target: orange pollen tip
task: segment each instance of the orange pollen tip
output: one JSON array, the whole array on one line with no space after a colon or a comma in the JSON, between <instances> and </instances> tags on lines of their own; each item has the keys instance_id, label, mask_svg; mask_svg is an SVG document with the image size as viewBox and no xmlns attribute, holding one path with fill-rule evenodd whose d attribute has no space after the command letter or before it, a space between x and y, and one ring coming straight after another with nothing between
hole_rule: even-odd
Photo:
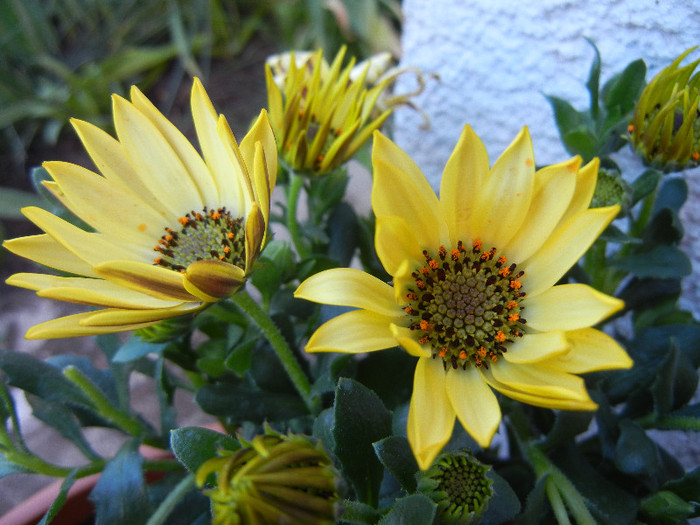
<instances>
[{"instance_id":1,"label":"orange pollen tip","mask_svg":"<svg viewBox=\"0 0 700 525\"><path fill-rule=\"evenodd\" d=\"M629 126L628 124L627 131L631 133L632 132L634 131L634 127L631 123Z\"/></svg>"},{"instance_id":2,"label":"orange pollen tip","mask_svg":"<svg viewBox=\"0 0 700 525\"><path fill-rule=\"evenodd\" d=\"M506 306L506 308L510 310L517 307L518 305L519 304L515 301L509 301Z\"/></svg>"},{"instance_id":3,"label":"orange pollen tip","mask_svg":"<svg viewBox=\"0 0 700 525\"><path fill-rule=\"evenodd\" d=\"M226 255L229 255L231 251L230 247L226 246L223 250Z\"/></svg>"},{"instance_id":4,"label":"orange pollen tip","mask_svg":"<svg viewBox=\"0 0 700 525\"><path fill-rule=\"evenodd\" d=\"M421 280L417 280L416 283L419 289L424 289L425 287L425 283Z\"/></svg>"},{"instance_id":5,"label":"orange pollen tip","mask_svg":"<svg viewBox=\"0 0 700 525\"><path fill-rule=\"evenodd\" d=\"M323 155L319 155L316 159L317 162L320 163L323 161L324 157Z\"/></svg>"},{"instance_id":6,"label":"orange pollen tip","mask_svg":"<svg viewBox=\"0 0 700 525\"><path fill-rule=\"evenodd\" d=\"M438 355L442 358L444 358L447 354L447 349L446 347L442 347Z\"/></svg>"},{"instance_id":7,"label":"orange pollen tip","mask_svg":"<svg viewBox=\"0 0 700 525\"><path fill-rule=\"evenodd\" d=\"M428 263L431 269L435 270L438 268L438 264L436 260L431 259Z\"/></svg>"},{"instance_id":8,"label":"orange pollen tip","mask_svg":"<svg viewBox=\"0 0 700 525\"><path fill-rule=\"evenodd\" d=\"M492 354L490 357L493 362L496 362L498 360L498 356L496 354Z\"/></svg>"},{"instance_id":9,"label":"orange pollen tip","mask_svg":"<svg viewBox=\"0 0 700 525\"><path fill-rule=\"evenodd\" d=\"M440 257L443 258L445 257L447 252L445 247L442 244L439 248L438 252ZM454 252L454 249L453 250Z\"/></svg>"},{"instance_id":10,"label":"orange pollen tip","mask_svg":"<svg viewBox=\"0 0 700 525\"><path fill-rule=\"evenodd\" d=\"M406 306L404 309L405 312L410 315L413 310L411 307L412 306Z\"/></svg>"},{"instance_id":11,"label":"orange pollen tip","mask_svg":"<svg viewBox=\"0 0 700 525\"><path fill-rule=\"evenodd\" d=\"M336 136L340 136L342 133L342 128L341 130L340 128L336 130L335 133Z\"/></svg>"},{"instance_id":12,"label":"orange pollen tip","mask_svg":"<svg viewBox=\"0 0 700 525\"><path fill-rule=\"evenodd\" d=\"M221 214L218 212L213 211L210 213L210 217L214 220L217 220L221 218Z\"/></svg>"},{"instance_id":13,"label":"orange pollen tip","mask_svg":"<svg viewBox=\"0 0 700 525\"><path fill-rule=\"evenodd\" d=\"M509 321L514 322L519 320L520 319L519 314L515 313L513 314L509 314L508 319Z\"/></svg>"},{"instance_id":14,"label":"orange pollen tip","mask_svg":"<svg viewBox=\"0 0 700 525\"><path fill-rule=\"evenodd\" d=\"M419 338L418 342L421 344L425 344L428 343L429 339L430 338L426 335L425 335L420 338Z\"/></svg>"},{"instance_id":15,"label":"orange pollen tip","mask_svg":"<svg viewBox=\"0 0 700 525\"><path fill-rule=\"evenodd\" d=\"M434 326L434 324L430 323L429 322L425 320L421 320L420 322L420 326L422 330L427 331L429 332L433 330Z\"/></svg>"},{"instance_id":16,"label":"orange pollen tip","mask_svg":"<svg viewBox=\"0 0 700 525\"><path fill-rule=\"evenodd\" d=\"M218 257L221 262L222 260L222 263L225 259L225 255L222 255Z\"/></svg>"},{"instance_id":17,"label":"orange pollen tip","mask_svg":"<svg viewBox=\"0 0 700 525\"><path fill-rule=\"evenodd\" d=\"M455 249L452 249L451 252L451 256L452 260L458 260L459 256L459 250Z\"/></svg>"},{"instance_id":18,"label":"orange pollen tip","mask_svg":"<svg viewBox=\"0 0 700 525\"><path fill-rule=\"evenodd\" d=\"M483 346L479 348L477 352L478 352L479 356L483 358L484 357L488 354L487 353L486 349Z\"/></svg>"},{"instance_id":19,"label":"orange pollen tip","mask_svg":"<svg viewBox=\"0 0 700 525\"><path fill-rule=\"evenodd\" d=\"M466 351L462 350L461 350L459 354L459 358L462 359L467 359L467 355Z\"/></svg>"},{"instance_id":20,"label":"orange pollen tip","mask_svg":"<svg viewBox=\"0 0 700 525\"><path fill-rule=\"evenodd\" d=\"M520 289L522 286L522 285L521 281L514 279L513 278L510 282L510 285L511 289L516 290Z\"/></svg>"},{"instance_id":21,"label":"orange pollen tip","mask_svg":"<svg viewBox=\"0 0 700 525\"><path fill-rule=\"evenodd\" d=\"M694 152L692 155L692 159L697 162L699 159L700 161L700 152Z\"/></svg>"},{"instance_id":22,"label":"orange pollen tip","mask_svg":"<svg viewBox=\"0 0 700 525\"><path fill-rule=\"evenodd\" d=\"M478 239L473 242L473 248L478 251L479 250L481 250L482 246L482 242Z\"/></svg>"},{"instance_id":23,"label":"orange pollen tip","mask_svg":"<svg viewBox=\"0 0 700 525\"><path fill-rule=\"evenodd\" d=\"M501 331L497 331L495 338L498 342L504 342L506 338L505 334Z\"/></svg>"},{"instance_id":24,"label":"orange pollen tip","mask_svg":"<svg viewBox=\"0 0 700 525\"><path fill-rule=\"evenodd\" d=\"M190 218L186 216L185 216L178 219L178 222L184 226L188 224L190 220Z\"/></svg>"},{"instance_id":25,"label":"orange pollen tip","mask_svg":"<svg viewBox=\"0 0 700 525\"><path fill-rule=\"evenodd\" d=\"M500 269L498 273L502 276L505 277L507 276L511 273L509 268L508 267L504 267Z\"/></svg>"},{"instance_id":26,"label":"orange pollen tip","mask_svg":"<svg viewBox=\"0 0 700 525\"><path fill-rule=\"evenodd\" d=\"M503 255L502 255L497 259L498 264L502 265L505 264L506 260L507 260L505 256Z\"/></svg>"},{"instance_id":27,"label":"orange pollen tip","mask_svg":"<svg viewBox=\"0 0 700 525\"><path fill-rule=\"evenodd\" d=\"M235 236L234 234L229 232L227 235L227 238L230 240L234 238Z\"/></svg>"},{"instance_id":28,"label":"orange pollen tip","mask_svg":"<svg viewBox=\"0 0 700 525\"><path fill-rule=\"evenodd\" d=\"M488 252L484 252L486 253L482 253L480 258L483 260L488 260L490 257L490 253Z\"/></svg>"},{"instance_id":29,"label":"orange pollen tip","mask_svg":"<svg viewBox=\"0 0 700 525\"><path fill-rule=\"evenodd\" d=\"M163 260L162 259L161 257L157 257L154 259L154 263L157 264L161 264L159 263Z\"/></svg>"},{"instance_id":30,"label":"orange pollen tip","mask_svg":"<svg viewBox=\"0 0 700 525\"><path fill-rule=\"evenodd\" d=\"M202 215L200 214L202 213L196 213L195 217L197 221L202 221L203 219Z\"/></svg>"},{"instance_id":31,"label":"orange pollen tip","mask_svg":"<svg viewBox=\"0 0 700 525\"><path fill-rule=\"evenodd\" d=\"M426 267L422 267L420 271L421 271L422 274L426 276L429 275L430 271L430 268Z\"/></svg>"}]
</instances>

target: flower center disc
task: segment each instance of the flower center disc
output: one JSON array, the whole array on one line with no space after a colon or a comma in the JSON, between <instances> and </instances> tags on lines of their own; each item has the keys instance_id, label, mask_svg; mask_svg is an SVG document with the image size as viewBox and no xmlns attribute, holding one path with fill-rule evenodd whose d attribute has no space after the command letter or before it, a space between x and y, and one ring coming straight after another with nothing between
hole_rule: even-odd
<instances>
[{"instance_id":1,"label":"flower center disc","mask_svg":"<svg viewBox=\"0 0 700 525\"><path fill-rule=\"evenodd\" d=\"M526 320L520 316L523 309L518 302L525 296L520 279L525 272L516 272L516 264L506 265L506 256L496 256L496 248L482 252L482 242L476 239L469 250L460 240L449 253L444 246L440 246L436 258L424 250L426 264L412 273L415 283L406 296L410 303L404 309L411 319L410 328L423 332L418 341L422 344L431 343L433 357L442 357L445 367L466 369L469 364L487 367L488 360L495 362L507 349L507 344L522 336Z\"/></svg>"},{"instance_id":2,"label":"flower center disc","mask_svg":"<svg viewBox=\"0 0 700 525\"><path fill-rule=\"evenodd\" d=\"M169 227L153 249L161 254L154 259L154 264L166 267L183 273L189 265L199 260L217 260L241 267L245 265L245 235L242 218L233 218L225 207L214 210L209 210L205 207L201 213L193 211L178 219L180 226L178 232Z\"/></svg>"}]
</instances>

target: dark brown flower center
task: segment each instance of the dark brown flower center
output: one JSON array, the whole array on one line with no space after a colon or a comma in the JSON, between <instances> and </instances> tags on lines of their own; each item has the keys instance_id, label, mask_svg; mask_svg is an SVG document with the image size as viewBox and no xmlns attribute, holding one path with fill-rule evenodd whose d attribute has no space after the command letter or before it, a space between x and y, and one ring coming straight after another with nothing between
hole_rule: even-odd
<instances>
[{"instance_id":1,"label":"dark brown flower center","mask_svg":"<svg viewBox=\"0 0 700 525\"><path fill-rule=\"evenodd\" d=\"M507 345L523 335L525 320L522 316L521 299L525 296L520 279L525 272L517 271L515 264L506 265L506 256L496 256L496 248L482 252L482 242L476 239L469 249L460 241L449 251L442 245L435 256L424 250L425 264L412 273L415 283L406 296L409 302L404 309L411 319L410 328L422 332L418 339L421 344L431 344L433 357L442 357L445 367L466 369L469 364L487 367L488 360L494 362L507 350Z\"/></svg>"},{"instance_id":2,"label":"dark brown flower center","mask_svg":"<svg viewBox=\"0 0 700 525\"><path fill-rule=\"evenodd\" d=\"M154 264L166 267L183 273L189 265L199 260L219 260L241 267L245 267L245 235L242 218L233 218L225 207L214 210L209 210L205 207L202 212L191 211L179 219L180 227L177 231L170 228L165 229L166 233L160 239L154 249L160 255L154 259Z\"/></svg>"}]
</instances>

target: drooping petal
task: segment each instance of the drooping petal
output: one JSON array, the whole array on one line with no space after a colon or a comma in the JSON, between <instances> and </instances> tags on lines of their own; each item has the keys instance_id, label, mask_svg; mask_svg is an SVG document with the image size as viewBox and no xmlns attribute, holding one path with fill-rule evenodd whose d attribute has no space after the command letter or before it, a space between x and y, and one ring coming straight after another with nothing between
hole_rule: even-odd
<instances>
[{"instance_id":1,"label":"drooping petal","mask_svg":"<svg viewBox=\"0 0 700 525\"><path fill-rule=\"evenodd\" d=\"M395 347L397 343L390 329L390 324L393 319L386 316L365 310L354 310L335 317L320 326L310 338L305 349L308 352L328 352L361 353Z\"/></svg>"},{"instance_id":2,"label":"drooping petal","mask_svg":"<svg viewBox=\"0 0 700 525\"><path fill-rule=\"evenodd\" d=\"M525 273L522 280L524 288L529 296L537 295L552 286L576 263L619 212L619 205L609 207L590 209L575 215L559 228L554 233L535 254L519 266Z\"/></svg>"},{"instance_id":3,"label":"drooping petal","mask_svg":"<svg viewBox=\"0 0 700 525\"><path fill-rule=\"evenodd\" d=\"M429 349L429 345L423 345L418 342L415 337L415 332L406 327L390 323L390 329L398 344L401 346L411 355L422 358L431 358L431 352Z\"/></svg>"},{"instance_id":4,"label":"drooping petal","mask_svg":"<svg viewBox=\"0 0 700 525\"><path fill-rule=\"evenodd\" d=\"M507 352L503 353L503 358L511 363L533 363L559 356L569 351L569 343L563 331L553 331L544 333L530 334L524 334L522 338L517 338L514 342L508 345Z\"/></svg>"},{"instance_id":5,"label":"drooping petal","mask_svg":"<svg viewBox=\"0 0 700 525\"><path fill-rule=\"evenodd\" d=\"M527 326L539 331L575 330L592 326L624 307L624 302L620 300L602 293L587 285L575 283L555 286L533 298L527 297L521 303L524 309Z\"/></svg>"},{"instance_id":6,"label":"drooping petal","mask_svg":"<svg viewBox=\"0 0 700 525\"><path fill-rule=\"evenodd\" d=\"M461 424L483 449L488 447L501 421L501 410L497 399L489 386L482 378L476 367L470 366L466 370L456 369L458 370L449 369L446 374L446 390L451 403Z\"/></svg>"},{"instance_id":7,"label":"drooping petal","mask_svg":"<svg viewBox=\"0 0 700 525\"><path fill-rule=\"evenodd\" d=\"M117 260L102 263L95 266L95 272L101 277L115 283L160 299L176 301L199 302L199 299L186 291L183 284L184 276L177 272L161 267L133 261L121 261Z\"/></svg>"},{"instance_id":8,"label":"drooping petal","mask_svg":"<svg viewBox=\"0 0 700 525\"><path fill-rule=\"evenodd\" d=\"M94 314L94 312L86 312L58 318L35 325L30 328L25 335L25 339L49 339L98 335L119 332L135 330L153 325L156 322L141 323L117 326L84 326L79 323Z\"/></svg>"},{"instance_id":9,"label":"drooping petal","mask_svg":"<svg viewBox=\"0 0 700 525\"><path fill-rule=\"evenodd\" d=\"M245 272L237 266L222 261L212 260L200 260L189 265L186 270L183 281L184 288L193 295L206 302L214 302L232 295L245 281Z\"/></svg>"},{"instance_id":10,"label":"drooping petal","mask_svg":"<svg viewBox=\"0 0 700 525\"><path fill-rule=\"evenodd\" d=\"M575 157L567 162L547 167L535 172L535 188L533 198L526 218L517 233L503 249L503 253L507 253L510 260L517 262L525 260L538 250L548 238L559 222L562 215L567 209L576 185L576 175L581 161L580 157Z\"/></svg>"},{"instance_id":11,"label":"drooping petal","mask_svg":"<svg viewBox=\"0 0 700 525\"><path fill-rule=\"evenodd\" d=\"M41 234L8 240L3 242L3 246L11 252L17 255L36 262L42 265L62 271L71 274L89 277L96 277L91 265L60 244L47 234Z\"/></svg>"},{"instance_id":12,"label":"drooping petal","mask_svg":"<svg viewBox=\"0 0 700 525\"><path fill-rule=\"evenodd\" d=\"M418 360L415 372L413 389L408 416L407 437L419 465L422 470L428 469L435 458L449 440L453 431L456 413L447 395L442 361L422 358Z\"/></svg>"},{"instance_id":13,"label":"drooping petal","mask_svg":"<svg viewBox=\"0 0 700 525\"><path fill-rule=\"evenodd\" d=\"M500 248L508 243L521 227L527 215L533 195L535 166L532 145L527 128L523 128L517 137L498 159L483 184L473 211L470 226L473 238L481 239L485 243Z\"/></svg>"},{"instance_id":14,"label":"drooping petal","mask_svg":"<svg viewBox=\"0 0 700 525\"><path fill-rule=\"evenodd\" d=\"M390 275L395 276L401 264L407 260L419 264L422 250L414 233L405 220L399 217L388 216L377 218L375 228L375 246L377 255L385 269Z\"/></svg>"},{"instance_id":15,"label":"drooping petal","mask_svg":"<svg viewBox=\"0 0 700 525\"><path fill-rule=\"evenodd\" d=\"M567 332L566 337L570 345L570 352L554 357L549 363L567 372L576 374L611 369L626 369L632 367L633 362L627 353L614 339L603 332L592 328L584 328L584 329Z\"/></svg>"},{"instance_id":16,"label":"drooping petal","mask_svg":"<svg viewBox=\"0 0 700 525\"><path fill-rule=\"evenodd\" d=\"M443 216L448 223L451 235L451 244L455 245L458 240L469 241L472 237L470 221L472 213L477 201L475 197L479 195L481 186L489 171L489 162L486 149L482 142L469 125L465 125L455 148L449 158L443 172L440 189L440 206Z\"/></svg>"},{"instance_id":17,"label":"drooping petal","mask_svg":"<svg viewBox=\"0 0 700 525\"><path fill-rule=\"evenodd\" d=\"M320 303L366 309L394 320L403 313L394 300L393 288L377 278L359 270L350 268L336 268L323 271L313 275L300 284L294 294L298 298Z\"/></svg>"},{"instance_id":18,"label":"drooping petal","mask_svg":"<svg viewBox=\"0 0 700 525\"><path fill-rule=\"evenodd\" d=\"M114 95L113 100L114 123L117 134L132 165L138 172L143 182L156 197L177 218L194 209L199 210L203 208L202 198L194 182L172 147L150 120L130 103L121 97Z\"/></svg>"}]
</instances>

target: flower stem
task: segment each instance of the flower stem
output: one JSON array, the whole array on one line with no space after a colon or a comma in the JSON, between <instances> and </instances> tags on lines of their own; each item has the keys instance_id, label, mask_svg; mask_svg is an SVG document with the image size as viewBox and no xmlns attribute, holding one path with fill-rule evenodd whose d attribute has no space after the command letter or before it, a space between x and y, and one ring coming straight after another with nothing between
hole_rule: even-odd
<instances>
[{"instance_id":1,"label":"flower stem","mask_svg":"<svg viewBox=\"0 0 700 525\"><path fill-rule=\"evenodd\" d=\"M301 260L309 256L309 251L306 246L302 237L297 218L297 209L300 192L303 186L304 178L290 169L289 173L290 181L288 195L287 210L286 225L291 237L294 246Z\"/></svg>"},{"instance_id":2,"label":"flower stem","mask_svg":"<svg viewBox=\"0 0 700 525\"><path fill-rule=\"evenodd\" d=\"M245 290L240 290L232 296L233 302L258 326L273 347L289 377L311 413L316 414L316 405L311 398L311 386L309 381L292 351L273 321L254 299Z\"/></svg>"},{"instance_id":3,"label":"flower stem","mask_svg":"<svg viewBox=\"0 0 700 525\"><path fill-rule=\"evenodd\" d=\"M167 519L175 507L182 499L195 485L193 474L187 474L174 488L162 502L146 523L146 525L160 525L166 522Z\"/></svg>"}]
</instances>

